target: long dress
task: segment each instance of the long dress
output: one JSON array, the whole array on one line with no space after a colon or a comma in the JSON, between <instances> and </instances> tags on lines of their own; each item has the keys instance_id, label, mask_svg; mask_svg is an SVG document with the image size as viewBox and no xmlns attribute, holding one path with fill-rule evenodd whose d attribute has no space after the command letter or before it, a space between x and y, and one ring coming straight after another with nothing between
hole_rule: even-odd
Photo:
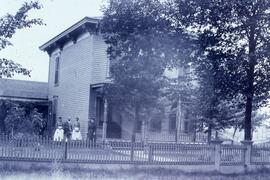
<instances>
[{"instance_id":1,"label":"long dress","mask_svg":"<svg viewBox=\"0 0 270 180\"><path fill-rule=\"evenodd\" d=\"M63 126L62 122L57 122L57 127L54 134L53 140L56 141L62 141L64 138L64 133Z\"/></svg>"},{"instance_id":2,"label":"long dress","mask_svg":"<svg viewBox=\"0 0 270 180\"><path fill-rule=\"evenodd\" d=\"M75 140L82 140L82 136L80 130L80 124L81 123L77 122L74 124L74 128L72 132L72 138L70 139Z\"/></svg>"},{"instance_id":3,"label":"long dress","mask_svg":"<svg viewBox=\"0 0 270 180\"><path fill-rule=\"evenodd\" d=\"M64 138L64 131L62 126L58 126L56 130L55 131L53 140L56 141L62 141Z\"/></svg>"}]
</instances>

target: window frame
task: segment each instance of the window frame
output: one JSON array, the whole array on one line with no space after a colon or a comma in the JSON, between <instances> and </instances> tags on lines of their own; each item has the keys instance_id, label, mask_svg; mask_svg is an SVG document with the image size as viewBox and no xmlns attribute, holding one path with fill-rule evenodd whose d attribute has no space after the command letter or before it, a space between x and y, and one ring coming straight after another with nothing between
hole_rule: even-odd
<instances>
[{"instance_id":1,"label":"window frame","mask_svg":"<svg viewBox=\"0 0 270 180\"><path fill-rule=\"evenodd\" d=\"M54 74L54 84L55 86L59 86L59 81L60 77L59 79L60 69L60 56L58 56L55 58L55 62L53 63L55 63Z\"/></svg>"}]
</instances>

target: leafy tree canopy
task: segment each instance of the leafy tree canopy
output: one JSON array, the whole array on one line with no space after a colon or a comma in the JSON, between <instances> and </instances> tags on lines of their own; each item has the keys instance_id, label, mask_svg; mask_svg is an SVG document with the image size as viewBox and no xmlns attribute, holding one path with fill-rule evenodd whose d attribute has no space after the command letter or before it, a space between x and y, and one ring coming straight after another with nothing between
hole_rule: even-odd
<instances>
[{"instance_id":1,"label":"leafy tree canopy","mask_svg":"<svg viewBox=\"0 0 270 180\"><path fill-rule=\"evenodd\" d=\"M113 84L113 88L109 88L111 92L108 94L113 94L114 98L121 99L121 103L124 102L134 107L135 123L138 119L139 113L142 108L153 103L158 98L166 80L164 73L165 70L168 66L168 62L172 59L170 51L173 47L169 37L170 33L169 29L170 23L164 15L165 10L163 4L156 0L151 0L147 1L141 0L110 0L108 6L104 10L104 16L101 22L101 30L104 35L105 41L109 46L107 51L110 62L110 74Z\"/></svg>"},{"instance_id":2,"label":"leafy tree canopy","mask_svg":"<svg viewBox=\"0 0 270 180\"><path fill-rule=\"evenodd\" d=\"M41 5L37 2L31 2L25 2L18 10L14 15L10 14L6 14L5 16L0 17L0 51L9 46L13 44L9 41L19 28L20 29L32 27L34 25L42 25L43 21L39 18L29 19L28 14L29 11L33 9L40 9ZM7 59L3 57L0 57L0 78L6 77L10 77L14 76L15 73L17 73L30 76L30 71L25 68L24 68L19 64L10 59Z\"/></svg>"},{"instance_id":3,"label":"leafy tree canopy","mask_svg":"<svg viewBox=\"0 0 270 180\"><path fill-rule=\"evenodd\" d=\"M226 0L222 1L218 0L207 0L203 1L197 0L192 0L188 1L182 0L173 0L168 3L173 5L171 17L177 28L182 29L190 33L192 38L196 37L195 42L197 42L197 49L193 55L196 69L199 75L211 72L212 77L214 77L215 91L219 97L230 97L234 98L240 95L244 96L245 106L245 140L251 140L251 120L252 108L259 106L264 105L269 97L270 83L269 45L270 35L270 2L267 0Z\"/></svg>"}]
</instances>

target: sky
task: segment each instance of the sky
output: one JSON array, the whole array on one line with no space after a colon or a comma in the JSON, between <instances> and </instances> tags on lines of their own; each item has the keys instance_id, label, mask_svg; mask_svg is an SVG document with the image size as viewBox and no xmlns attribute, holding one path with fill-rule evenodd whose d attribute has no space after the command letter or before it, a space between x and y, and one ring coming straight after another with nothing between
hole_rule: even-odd
<instances>
[{"instance_id":1,"label":"sky","mask_svg":"<svg viewBox=\"0 0 270 180\"><path fill-rule=\"evenodd\" d=\"M105 0L39 0L43 7L42 9L38 10L32 10L28 13L30 18L41 18L46 25L42 26L32 26L34 27L16 31L18 32L10 39L14 46L10 46L5 49L0 51L0 57L4 57L9 59L13 59L15 62L20 63L24 67L31 70L31 77L21 76L23 75L17 75L12 78L16 79L47 82L48 80L48 71L49 57L47 53L40 50L39 51L39 47L46 42L66 29L85 17L86 16L93 17L102 15L101 6L105 4ZM14 14L26 0L0 0L0 18L8 13Z\"/></svg>"}]
</instances>

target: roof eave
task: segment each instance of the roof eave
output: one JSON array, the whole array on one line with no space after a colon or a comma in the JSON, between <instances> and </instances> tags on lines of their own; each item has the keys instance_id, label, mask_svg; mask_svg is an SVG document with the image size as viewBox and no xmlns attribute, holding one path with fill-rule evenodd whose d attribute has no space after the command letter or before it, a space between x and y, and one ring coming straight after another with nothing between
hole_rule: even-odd
<instances>
[{"instance_id":1,"label":"roof eave","mask_svg":"<svg viewBox=\"0 0 270 180\"><path fill-rule=\"evenodd\" d=\"M96 24L100 21L99 20L98 18L94 18L86 17L84 18L64 31L59 34L50 40L39 47L39 49L43 51L47 51L50 47L58 41L64 38L65 37L66 37L71 33L80 27L87 23L91 23Z\"/></svg>"}]
</instances>

